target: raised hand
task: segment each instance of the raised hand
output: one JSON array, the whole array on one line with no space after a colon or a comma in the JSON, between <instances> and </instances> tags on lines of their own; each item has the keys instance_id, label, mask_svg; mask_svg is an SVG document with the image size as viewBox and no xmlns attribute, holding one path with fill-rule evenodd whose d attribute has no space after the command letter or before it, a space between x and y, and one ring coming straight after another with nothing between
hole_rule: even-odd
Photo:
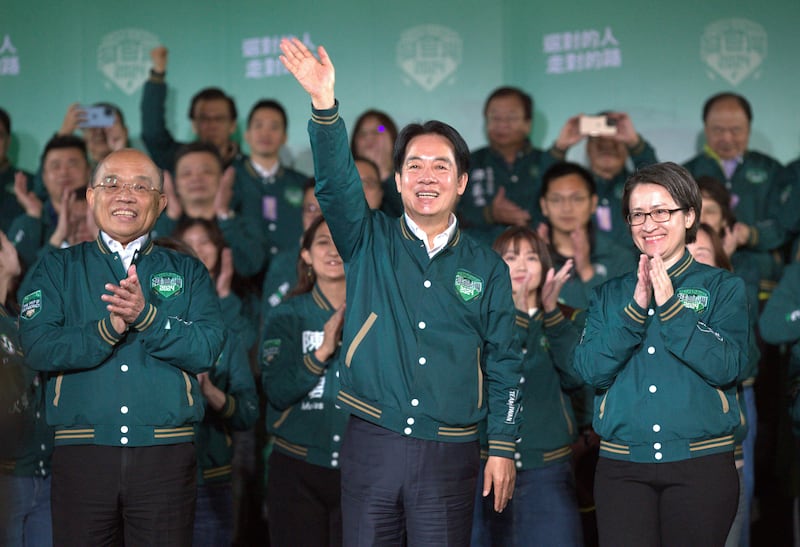
<instances>
[{"instance_id":1,"label":"raised hand","mask_svg":"<svg viewBox=\"0 0 800 547\"><path fill-rule=\"evenodd\" d=\"M316 358L321 362L327 361L335 352L340 341L346 305L344 302L328 320L324 326L324 330L323 341L319 348L315 351Z\"/></svg>"},{"instance_id":2,"label":"raised hand","mask_svg":"<svg viewBox=\"0 0 800 547\"><path fill-rule=\"evenodd\" d=\"M541 291L542 308L547 313L553 311L557 306L559 294L564 285L569 278L573 265L573 259L568 259L560 269L556 272L554 268L550 268L547 273Z\"/></svg>"},{"instance_id":3,"label":"raised hand","mask_svg":"<svg viewBox=\"0 0 800 547\"><path fill-rule=\"evenodd\" d=\"M232 252L230 248L224 247L220 255L220 267L216 282L216 290L219 297L224 298L230 295L231 289L231 285L234 273L234 268L233 263Z\"/></svg>"},{"instance_id":4,"label":"raised hand","mask_svg":"<svg viewBox=\"0 0 800 547\"><path fill-rule=\"evenodd\" d=\"M650 263L647 255L641 253L638 268L638 277L633 296L634 300L641 308L645 309L649 307L651 295L653 289L650 277Z\"/></svg>"},{"instance_id":5,"label":"raised hand","mask_svg":"<svg viewBox=\"0 0 800 547\"><path fill-rule=\"evenodd\" d=\"M107 303L106 307L110 314L112 325L120 335L138 318L144 308L144 295L138 277L135 264L128 267L128 277L121 280L119 286L108 282L104 288L112 294L101 294L101 299Z\"/></svg>"},{"instance_id":6,"label":"raised hand","mask_svg":"<svg viewBox=\"0 0 800 547\"><path fill-rule=\"evenodd\" d=\"M79 103L72 103L68 108L62 123L62 125L58 132L58 135L72 135L77 129L86 119L86 113Z\"/></svg>"},{"instance_id":7,"label":"raised hand","mask_svg":"<svg viewBox=\"0 0 800 547\"><path fill-rule=\"evenodd\" d=\"M658 254L649 260L650 277L656 305L661 306L674 294L674 289L666 268L661 257Z\"/></svg>"},{"instance_id":8,"label":"raised hand","mask_svg":"<svg viewBox=\"0 0 800 547\"><path fill-rule=\"evenodd\" d=\"M168 52L167 48L162 45L154 48L150 51L150 54L152 62L152 69L156 72L162 73L166 72L168 56Z\"/></svg>"},{"instance_id":9,"label":"raised hand","mask_svg":"<svg viewBox=\"0 0 800 547\"><path fill-rule=\"evenodd\" d=\"M60 204L61 209L57 221L56 227L51 236L49 242L51 246L59 248L63 242L69 239L70 233L70 228L74 223L74 217L73 206L76 200L75 192L70 191L68 188L64 188L62 192Z\"/></svg>"},{"instance_id":10,"label":"raised hand","mask_svg":"<svg viewBox=\"0 0 800 547\"><path fill-rule=\"evenodd\" d=\"M314 108L319 109L327 109L333 107L335 103L334 87L335 81L335 69L324 47L319 45L318 50L319 59L298 39L293 37L281 39L280 48L283 53L280 57L281 62L296 79L311 97Z\"/></svg>"},{"instance_id":11,"label":"raised hand","mask_svg":"<svg viewBox=\"0 0 800 547\"><path fill-rule=\"evenodd\" d=\"M566 153L570 147L580 142L586 136L580 133L580 126L579 122L581 114L570 117L561 129L559 134L554 144L555 148Z\"/></svg>"},{"instance_id":12,"label":"raised hand","mask_svg":"<svg viewBox=\"0 0 800 547\"><path fill-rule=\"evenodd\" d=\"M616 122L617 131L615 135L610 136L611 139L622 142L623 143L630 148L635 147L639 142L639 136L628 114L623 112L612 112L607 115L607 118Z\"/></svg>"},{"instance_id":13,"label":"raised hand","mask_svg":"<svg viewBox=\"0 0 800 547\"><path fill-rule=\"evenodd\" d=\"M183 213L183 209L180 201L178 197L172 177L168 170L164 170L163 177L163 192L167 198L166 215L173 220L179 220Z\"/></svg>"},{"instance_id":14,"label":"raised hand","mask_svg":"<svg viewBox=\"0 0 800 547\"><path fill-rule=\"evenodd\" d=\"M16 171L14 181L14 191L17 201L24 210L27 215L36 218L41 218L42 210L43 206L42 202L34 192L28 190L28 180L26 175L21 171Z\"/></svg>"},{"instance_id":15,"label":"raised hand","mask_svg":"<svg viewBox=\"0 0 800 547\"><path fill-rule=\"evenodd\" d=\"M233 166L230 166L223 172L217 193L215 197L214 206L216 214L224 217L231 214L230 204L233 194L233 189L235 177L235 170Z\"/></svg>"},{"instance_id":16,"label":"raised hand","mask_svg":"<svg viewBox=\"0 0 800 547\"><path fill-rule=\"evenodd\" d=\"M492 201L491 206L492 217L495 223L518 226L527 226L531 220L531 214L506 197L505 188L501 186Z\"/></svg>"}]
</instances>

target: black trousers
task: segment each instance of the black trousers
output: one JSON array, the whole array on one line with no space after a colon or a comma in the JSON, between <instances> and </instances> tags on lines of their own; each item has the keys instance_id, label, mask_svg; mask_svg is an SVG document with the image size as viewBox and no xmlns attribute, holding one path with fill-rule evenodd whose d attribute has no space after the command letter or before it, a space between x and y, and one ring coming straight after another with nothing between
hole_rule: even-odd
<instances>
[{"instance_id":1,"label":"black trousers","mask_svg":"<svg viewBox=\"0 0 800 547\"><path fill-rule=\"evenodd\" d=\"M344 531L344 545L349 546L469 546L476 484L480 461L478 442L452 443L422 440L407 437L351 416L347 428L342 448L342 507Z\"/></svg>"},{"instance_id":2,"label":"black trousers","mask_svg":"<svg viewBox=\"0 0 800 547\"><path fill-rule=\"evenodd\" d=\"M273 449L270 456L266 492L270 547L321 546L337 547L342 545L342 522L340 496L340 471L311 464L285 455Z\"/></svg>"},{"instance_id":3,"label":"black trousers","mask_svg":"<svg viewBox=\"0 0 800 547\"><path fill-rule=\"evenodd\" d=\"M739 484L732 451L678 462L660 463L633 463L599 457L595 479L595 496L600 546L612 547L639 546L712 547L723 546L737 510Z\"/></svg>"},{"instance_id":4,"label":"black trousers","mask_svg":"<svg viewBox=\"0 0 800 547\"><path fill-rule=\"evenodd\" d=\"M196 494L196 462L195 449L192 443L181 444L144 447L122 447L81 445L56 447L53 454L51 500L54 545L59 547L101 545L151 546L191 546Z\"/></svg>"}]
</instances>

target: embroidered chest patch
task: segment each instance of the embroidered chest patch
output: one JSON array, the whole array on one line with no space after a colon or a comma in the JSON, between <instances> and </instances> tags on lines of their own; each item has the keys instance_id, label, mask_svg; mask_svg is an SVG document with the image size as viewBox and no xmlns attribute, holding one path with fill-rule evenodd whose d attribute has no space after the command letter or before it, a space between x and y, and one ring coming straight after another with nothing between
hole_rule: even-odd
<instances>
[{"instance_id":1,"label":"embroidered chest patch","mask_svg":"<svg viewBox=\"0 0 800 547\"><path fill-rule=\"evenodd\" d=\"M150 281L151 290L156 294L166 299L172 298L182 293L184 286L184 278L179 274L172 272L162 272L151 276Z\"/></svg>"},{"instance_id":2,"label":"embroidered chest patch","mask_svg":"<svg viewBox=\"0 0 800 547\"><path fill-rule=\"evenodd\" d=\"M478 298L479 298L483 291L484 285L484 281L479 277L465 270L457 270L455 278L455 287L456 291L465 302L469 302Z\"/></svg>"},{"instance_id":3,"label":"embroidered chest patch","mask_svg":"<svg viewBox=\"0 0 800 547\"><path fill-rule=\"evenodd\" d=\"M20 315L21 318L28 320L32 319L41 312L42 306L42 294L41 290L36 290L25 296L21 304Z\"/></svg>"},{"instance_id":4,"label":"embroidered chest patch","mask_svg":"<svg viewBox=\"0 0 800 547\"><path fill-rule=\"evenodd\" d=\"M745 172L745 177L748 182L752 184L761 184L765 183L768 179L768 173L764 169L758 168L750 168Z\"/></svg>"},{"instance_id":5,"label":"embroidered chest patch","mask_svg":"<svg viewBox=\"0 0 800 547\"><path fill-rule=\"evenodd\" d=\"M698 313L702 313L708 308L710 296L708 292L704 289L683 288L679 288L676 292L677 297L685 307L693 310Z\"/></svg>"}]
</instances>

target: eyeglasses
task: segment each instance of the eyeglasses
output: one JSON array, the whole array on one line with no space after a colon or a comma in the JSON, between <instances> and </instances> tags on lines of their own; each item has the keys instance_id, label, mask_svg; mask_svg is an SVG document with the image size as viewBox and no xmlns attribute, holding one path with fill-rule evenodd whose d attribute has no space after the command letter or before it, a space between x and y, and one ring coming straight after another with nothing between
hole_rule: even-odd
<instances>
[{"instance_id":1,"label":"eyeglasses","mask_svg":"<svg viewBox=\"0 0 800 547\"><path fill-rule=\"evenodd\" d=\"M573 206L579 206L583 204L588 200L590 196L586 195L570 195L568 196L556 195L545 197L548 204L556 207L560 207L568 203Z\"/></svg>"},{"instance_id":2,"label":"eyeglasses","mask_svg":"<svg viewBox=\"0 0 800 547\"><path fill-rule=\"evenodd\" d=\"M145 195L150 192L160 192L160 190L151 186L137 182L120 183L117 177L113 176L109 176L102 179L92 187L96 189L101 189L106 193L110 195L116 195L120 193L124 187L126 188L136 195Z\"/></svg>"},{"instance_id":3,"label":"eyeglasses","mask_svg":"<svg viewBox=\"0 0 800 547\"><path fill-rule=\"evenodd\" d=\"M682 207L683 208L667 209L655 209L647 213L641 212L635 212L628 214L627 219L629 225L633 226L642 225L648 216L656 223L665 223L669 221L673 213L680 211L686 211L688 208Z\"/></svg>"}]
</instances>

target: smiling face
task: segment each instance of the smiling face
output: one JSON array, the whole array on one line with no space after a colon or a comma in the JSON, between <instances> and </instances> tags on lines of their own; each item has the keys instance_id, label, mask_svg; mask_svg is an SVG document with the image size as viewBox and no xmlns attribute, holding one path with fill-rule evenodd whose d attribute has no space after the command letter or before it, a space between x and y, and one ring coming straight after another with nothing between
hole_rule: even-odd
<instances>
[{"instance_id":1,"label":"smiling face","mask_svg":"<svg viewBox=\"0 0 800 547\"><path fill-rule=\"evenodd\" d=\"M107 157L98 169L92 186L87 189L87 201L93 213L96 225L113 239L124 245L149 232L166 204L166 197L161 191L159 172L154 163L143 153L130 149L125 149L118 152L114 152ZM120 185L126 186L115 193L96 187L99 181L114 177ZM131 183L157 189L139 193L130 190Z\"/></svg>"},{"instance_id":2,"label":"smiling face","mask_svg":"<svg viewBox=\"0 0 800 547\"><path fill-rule=\"evenodd\" d=\"M563 233L570 233L574 230L588 226L592 215L597 207L597 195L592 196L586 183L578 174L570 174L553 179L550 183L546 195L540 199L540 206L545 217L547 217L553 229Z\"/></svg>"},{"instance_id":3,"label":"smiling face","mask_svg":"<svg viewBox=\"0 0 800 547\"><path fill-rule=\"evenodd\" d=\"M327 282L340 281L344 279L344 267L343 262L335 246L329 229L326 222L322 222L317 228L311 241L310 249L302 249L301 256L304 262L311 267L315 274L318 282L323 283Z\"/></svg>"},{"instance_id":4,"label":"smiling face","mask_svg":"<svg viewBox=\"0 0 800 547\"><path fill-rule=\"evenodd\" d=\"M449 221L449 215L454 210L458 197L465 191L468 177L467 173L463 173L459 176L453 148L449 140L439 134L422 134L409 141L400 173L396 173L395 178L398 191L401 195L405 210L412 219L421 226L434 224L446 227Z\"/></svg>"},{"instance_id":5,"label":"smiling face","mask_svg":"<svg viewBox=\"0 0 800 547\"><path fill-rule=\"evenodd\" d=\"M542 264L539 255L535 251L527 239L521 238L512 242L504 251L501 256L508 266L511 279L512 291L513 294L518 294L523 284L528 280L527 289L528 294L533 294L540 286L542 279Z\"/></svg>"},{"instance_id":6,"label":"smiling face","mask_svg":"<svg viewBox=\"0 0 800 547\"><path fill-rule=\"evenodd\" d=\"M695 223L695 213L694 209L673 212L667 222L655 222L648 214L643 224L630 227L633 240L637 247L650 258L659 255L668 268L677 262L683 254L686 240L686 231ZM630 213L650 213L658 209L665 209L672 210L680 207L665 188L659 184L649 183L640 183L631 190L629 201L629 207Z\"/></svg>"}]
</instances>

